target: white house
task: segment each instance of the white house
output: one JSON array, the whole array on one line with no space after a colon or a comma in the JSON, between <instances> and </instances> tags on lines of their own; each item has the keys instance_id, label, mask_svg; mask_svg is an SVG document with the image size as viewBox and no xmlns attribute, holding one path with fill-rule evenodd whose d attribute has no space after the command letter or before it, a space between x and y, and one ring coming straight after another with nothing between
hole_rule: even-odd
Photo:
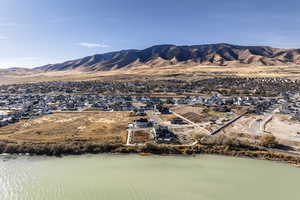
<instances>
[{"instance_id":1,"label":"white house","mask_svg":"<svg viewBox=\"0 0 300 200\"><path fill-rule=\"evenodd\" d=\"M0 120L4 119L7 115L7 112L3 111L0 111Z\"/></svg>"}]
</instances>

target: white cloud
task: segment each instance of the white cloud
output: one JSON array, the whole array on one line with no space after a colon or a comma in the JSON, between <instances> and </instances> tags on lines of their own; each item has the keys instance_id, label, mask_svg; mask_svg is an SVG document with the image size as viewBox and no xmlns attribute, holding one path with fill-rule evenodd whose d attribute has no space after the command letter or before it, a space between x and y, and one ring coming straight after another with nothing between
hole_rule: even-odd
<instances>
[{"instance_id":1,"label":"white cloud","mask_svg":"<svg viewBox=\"0 0 300 200\"><path fill-rule=\"evenodd\" d=\"M82 42L83 43L79 43L78 45L89 48L105 48L110 47L108 45L96 43L92 43Z\"/></svg>"}]
</instances>

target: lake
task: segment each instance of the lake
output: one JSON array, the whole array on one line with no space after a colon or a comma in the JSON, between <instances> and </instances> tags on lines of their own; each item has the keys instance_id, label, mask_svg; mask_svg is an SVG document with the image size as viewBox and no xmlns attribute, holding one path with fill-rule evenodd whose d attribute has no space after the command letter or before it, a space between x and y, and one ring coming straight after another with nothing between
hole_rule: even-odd
<instances>
[{"instance_id":1,"label":"lake","mask_svg":"<svg viewBox=\"0 0 300 200\"><path fill-rule=\"evenodd\" d=\"M44 157L19 157L7 160L0 158L0 200L106 200L228 200L270 200L299 199L300 192L299 188L300 176L300 169L284 164L273 162L217 156L201 155L193 157L174 156L106 155L67 156L62 158Z\"/></svg>"}]
</instances>

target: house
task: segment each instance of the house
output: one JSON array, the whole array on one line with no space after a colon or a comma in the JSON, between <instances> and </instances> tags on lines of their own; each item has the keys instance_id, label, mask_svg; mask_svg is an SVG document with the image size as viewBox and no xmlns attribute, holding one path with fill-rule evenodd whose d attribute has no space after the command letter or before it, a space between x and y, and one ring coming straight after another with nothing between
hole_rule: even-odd
<instances>
[{"instance_id":1,"label":"house","mask_svg":"<svg viewBox=\"0 0 300 200\"><path fill-rule=\"evenodd\" d=\"M188 97L183 97L177 100L177 104L188 104L190 102L190 98Z\"/></svg>"},{"instance_id":2,"label":"house","mask_svg":"<svg viewBox=\"0 0 300 200\"><path fill-rule=\"evenodd\" d=\"M0 127L5 126L9 124L7 120L5 119L4 119L0 121Z\"/></svg>"},{"instance_id":3,"label":"house","mask_svg":"<svg viewBox=\"0 0 300 200\"><path fill-rule=\"evenodd\" d=\"M170 108L165 107L161 105L157 105L156 107L161 114L170 114L171 113L169 109Z\"/></svg>"},{"instance_id":4,"label":"house","mask_svg":"<svg viewBox=\"0 0 300 200\"><path fill-rule=\"evenodd\" d=\"M134 120L133 125L134 128L146 128L153 127L153 123L147 119L145 118L141 118L137 120Z\"/></svg>"},{"instance_id":5,"label":"house","mask_svg":"<svg viewBox=\"0 0 300 200\"><path fill-rule=\"evenodd\" d=\"M159 126L154 128L156 129L155 130L156 136L155 138L158 143L176 143L177 141L177 136L172 132L167 128L169 127Z\"/></svg>"},{"instance_id":6,"label":"house","mask_svg":"<svg viewBox=\"0 0 300 200\"><path fill-rule=\"evenodd\" d=\"M168 104L175 104L175 100L172 98L167 98L165 103Z\"/></svg>"},{"instance_id":7,"label":"house","mask_svg":"<svg viewBox=\"0 0 300 200\"><path fill-rule=\"evenodd\" d=\"M94 103L92 107L100 109L102 111L110 111L111 110L107 104L101 103L95 103L95 105Z\"/></svg>"},{"instance_id":8,"label":"house","mask_svg":"<svg viewBox=\"0 0 300 200\"><path fill-rule=\"evenodd\" d=\"M290 114L291 112L290 108L292 107L288 104L283 104L280 108L281 113L286 114Z\"/></svg>"},{"instance_id":9,"label":"house","mask_svg":"<svg viewBox=\"0 0 300 200\"><path fill-rule=\"evenodd\" d=\"M169 109L170 108L165 107L161 107L163 108L159 109L159 112L164 115L170 114L171 113Z\"/></svg>"},{"instance_id":10,"label":"house","mask_svg":"<svg viewBox=\"0 0 300 200\"><path fill-rule=\"evenodd\" d=\"M292 119L295 120L300 121L300 112L297 112L293 117Z\"/></svg>"},{"instance_id":11,"label":"house","mask_svg":"<svg viewBox=\"0 0 300 200\"><path fill-rule=\"evenodd\" d=\"M216 108L215 106L213 110L217 112L230 112L231 111L229 107L225 106L216 106Z\"/></svg>"},{"instance_id":12,"label":"house","mask_svg":"<svg viewBox=\"0 0 300 200\"><path fill-rule=\"evenodd\" d=\"M129 116L146 116L146 113L142 110L135 110L129 114L131 115Z\"/></svg>"},{"instance_id":13,"label":"house","mask_svg":"<svg viewBox=\"0 0 300 200\"><path fill-rule=\"evenodd\" d=\"M182 118L176 117L171 120L171 124L182 125L187 124Z\"/></svg>"},{"instance_id":14,"label":"house","mask_svg":"<svg viewBox=\"0 0 300 200\"><path fill-rule=\"evenodd\" d=\"M155 105L151 102L148 102L145 106L141 106L141 109L146 110L144 111L150 110L154 110L155 109Z\"/></svg>"},{"instance_id":15,"label":"house","mask_svg":"<svg viewBox=\"0 0 300 200\"><path fill-rule=\"evenodd\" d=\"M130 111L134 110L134 106L129 102L122 103L118 102L119 103L116 103L110 106L114 111Z\"/></svg>"},{"instance_id":16,"label":"house","mask_svg":"<svg viewBox=\"0 0 300 200\"><path fill-rule=\"evenodd\" d=\"M161 103L160 98L156 97L150 97L150 102L154 103L152 104L157 104Z\"/></svg>"},{"instance_id":17,"label":"house","mask_svg":"<svg viewBox=\"0 0 300 200\"><path fill-rule=\"evenodd\" d=\"M4 112L0 111L0 120L4 119L4 118L6 115Z\"/></svg>"}]
</instances>

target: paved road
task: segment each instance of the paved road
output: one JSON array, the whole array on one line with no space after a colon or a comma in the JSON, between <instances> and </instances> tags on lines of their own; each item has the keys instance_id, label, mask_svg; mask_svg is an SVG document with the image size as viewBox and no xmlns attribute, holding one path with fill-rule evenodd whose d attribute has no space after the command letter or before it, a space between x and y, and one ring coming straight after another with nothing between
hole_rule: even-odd
<instances>
[{"instance_id":1,"label":"paved road","mask_svg":"<svg viewBox=\"0 0 300 200\"><path fill-rule=\"evenodd\" d=\"M266 124L272 120L273 116L279 109L279 105L276 106L276 107L272 109L267 113L266 113L258 118L253 120L249 127L249 131L258 134L263 134L265 131Z\"/></svg>"},{"instance_id":2,"label":"paved road","mask_svg":"<svg viewBox=\"0 0 300 200\"><path fill-rule=\"evenodd\" d=\"M249 131L254 133L261 134L264 132L261 130L262 124L261 126L263 119L263 117L259 117L261 118L254 119L250 125L249 126Z\"/></svg>"},{"instance_id":3,"label":"paved road","mask_svg":"<svg viewBox=\"0 0 300 200\"><path fill-rule=\"evenodd\" d=\"M132 136L132 129L129 129L127 130L128 132L126 145L128 146L132 146L132 144L130 144L130 143Z\"/></svg>"}]
</instances>

